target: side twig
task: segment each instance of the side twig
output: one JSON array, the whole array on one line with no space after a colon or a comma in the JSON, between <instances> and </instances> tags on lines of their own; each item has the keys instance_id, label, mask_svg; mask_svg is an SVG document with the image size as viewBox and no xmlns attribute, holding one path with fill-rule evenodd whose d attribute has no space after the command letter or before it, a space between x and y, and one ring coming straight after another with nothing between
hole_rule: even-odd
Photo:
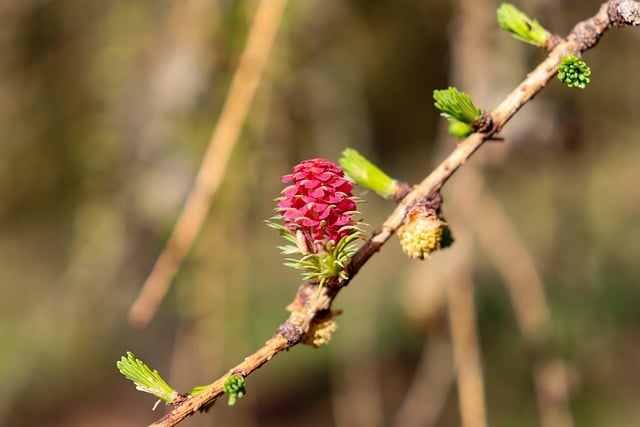
<instances>
[{"instance_id":1,"label":"side twig","mask_svg":"<svg viewBox=\"0 0 640 427\"><path fill-rule=\"evenodd\" d=\"M247 116L271 50L286 4L288 0L264 0L259 3L258 9L237 69L233 77L228 94L217 125L214 130L200 167L192 190L170 237L163 251L158 258L140 293L129 311L129 322L137 326L145 326L154 315L182 261L191 247L203 224L214 196L219 187Z\"/></svg>"},{"instance_id":2,"label":"side twig","mask_svg":"<svg viewBox=\"0 0 640 427\"><path fill-rule=\"evenodd\" d=\"M460 413L463 427L487 427L486 408L484 389L484 382L477 330L475 305L473 292L474 285L469 276L467 267L447 286L447 303L455 364L457 373L456 377L458 389Z\"/></svg>"},{"instance_id":3,"label":"side twig","mask_svg":"<svg viewBox=\"0 0 640 427\"><path fill-rule=\"evenodd\" d=\"M528 252L499 203L490 193L485 193L481 200L478 212L482 212L482 217L476 219L484 225L475 229L478 240L502 277L512 301L517 321L533 363L534 383L542 427L572 427L574 424L569 406L569 388L565 363L559 358L551 355L552 329L552 320L547 301L542 280L531 256ZM469 217L469 224L474 221Z\"/></svg>"},{"instance_id":4,"label":"side twig","mask_svg":"<svg viewBox=\"0 0 640 427\"><path fill-rule=\"evenodd\" d=\"M453 383L453 369L451 361L451 346L448 339L437 331L431 331L425 339L422 352L422 356L413 380L407 391L406 396L396 414L391 425L395 427L408 426L419 426L428 427L435 426L445 406L448 395Z\"/></svg>"},{"instance_id":5,"label":"side twig","mask_svg":"<svg viewBox=\"0 0 640 427\"><path fill-rule=\"evenodd\" d=\"M281 324L274 336L264 346L199 393L187 399L151 426L173 426L204 406L212 399L221 395L224 382L229 375L236 374L246 377L279 353L299 343L318 314L326 314L339 291L386 242L402 223L408 210L414 203L428 198L436 193L459 167L489 138L499 131L520 108L541 90L554 75L564 55L568 53L578 54L594 46L604 32L612 26L640 25L640 3L630 0L606 2L593 17L576 25L566 40L560 40L543 62L513 91L505 99L490 115L492 124L486 132L473 134L458 144L455 150L428 176L401 200L395 210L354 256L349 267L349 279L326 285L319 293L316 285L312 283L301 284L295 300L289 307L292 311L288 319Z\"/></svg>"}]
</instances>

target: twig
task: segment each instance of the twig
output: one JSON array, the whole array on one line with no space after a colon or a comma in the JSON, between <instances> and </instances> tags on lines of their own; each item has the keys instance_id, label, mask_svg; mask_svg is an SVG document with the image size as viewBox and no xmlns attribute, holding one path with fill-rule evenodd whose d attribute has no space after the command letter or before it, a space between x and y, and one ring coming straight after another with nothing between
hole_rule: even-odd
<instances>
[{"instance_id":1,"label":"twig","mask_svg":"<svg viewBox=\"0 0 640 427\"><path fill-rule=\"evenodd\" d=\"M212 199L219 187L228 165L231 154L237 142L271 50L287 0L263 0L259 4L252 27L235 73L217 125L214 130L190 194L165 248L158 258L140 293L129 311L129 322L137 326L145 326L154 315L182 261L191 247L202 226L208 212Z\"/></svg>"},{"instance_id":2,"label":"twig","mask_svg":"<svg viewBox=\"0 0 640 427\"><path fill-rule=\"evenodd\" d=\"M459 273L454 281L447 286L447 304L449 315L453 350L456 369L460 411L463 427L487 427L485 396L484 398L484 381L480 355L476 322L475 317L476 313L473 293L474 285L468 274L468 268L463 267L463 272Z\"/></svg>"},{"instance_id":3,"label":"twig","mask_svg":"<svg viewBox=\"0 0 640 427\"><path fill-rule=\"evenodd\" d=\"M412 382L408 388L404 399L394 418L392 425L396 427L413 426L420 426L427 427L435 425L445 406L448 394L453 384L453 373L451 361L451 347L447 338L439 336L438 331L427 334L422 351L422 356Z\"/></svg>"},{"instance_id":4,"label":"twig","mask_svg":"<svg viewBox=\"0 0 640 427\"><path fill-rule=\"evenodd\" d=\"M358 425L373 427L383 426L384 414L383 416L384 401L382 394L383 386L379 378L376 359L366 361L358 360L343 365L333 364L331 375L332 379L332 397L333 427L347 427ZM344 355L342 351L337 357Z\"/></svg>"},{"instance_id":5,"label":"twig","mask_svg":"<svg viewBox=\"0 0 640 427\"><path fill-rule=\"evenodd\" d=\"M440 189L448 179L483 143L486 139L498 132L519 109L544 87L549 80L554 77L558 65L566 53L580 53L594 46L605 31L613 25L640 25L640 12L639 3L629 0L605 2L593 17L576 25L566 40L560 40L547 57L515 90L508 94L504 101L491 113L492 127L484 133L473 134L460 143L452 153L427 177L402 199L394 211L381 226L353 257L349 269L349 277L353 278L362 267L382 246L402 223L409 208L416 202L428 198ZM300 342L316 315L327 311L340 289L351 279L325 285L319 294L314 284L304 284L300 286L296 299L290 307L292 312L287 320L281 324L274 336L265 345L198 394L186 400L151 426L171 426L175 425L213 399L221 395L223 382L232 372L246 377L280 352L293 346ZM621 18L620 11L627 11L625 19Z\"/></svg>"},{"instance_id":6,"label":"twig","mask_svg":"<svg viewBox=\"0 0 640 427\"><path fill-rule=\"evenodd\" d=\"M482 227L475 228L478 240L502 277L511 298L518 324L533 361L533 371L536 394L542 427L570 427L574 425L569 405L569 388L564 361L549 354L549 347L552 340L552 321L541 278L530 255L518 237L518 234L506 216L499 203L490 193L484 193L477 211L482 213L476 220L482 223ZM473 175L482 182L482 177ZM469 218L470 225L473 219Z\"/></svg>"}]
</instances>

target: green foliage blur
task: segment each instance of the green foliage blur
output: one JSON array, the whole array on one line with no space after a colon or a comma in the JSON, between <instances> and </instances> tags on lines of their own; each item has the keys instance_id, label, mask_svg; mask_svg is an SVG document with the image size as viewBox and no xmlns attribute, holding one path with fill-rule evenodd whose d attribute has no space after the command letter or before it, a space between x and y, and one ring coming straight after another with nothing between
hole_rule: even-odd
<instances>
[{"instance_id":1,"label":"green foliage blur","mask_svg":"<svg viewBox=\"0 0 640 427\"><path fill-rule=\"evenodd\" d=\"M469 93L477 106L491 110L543 59L544 52L518 42L497 27L494 2L311 0L290 3L264 78L227 175L198 240L151 325L139 331L126 324L127 311L166 240L184 202L224 100L255 9L256 1L199 0L138 2L119 0L0 1L0 426L140 426L159 418L166 408L150 411L155 399L138 391L116 371L115 363L129 349L154 368L179 392L214 380L269 338L283 319L299 283L298 273L282 265L277 234L262 223L271 216L283 176L303 158L322 157L337 161L344 148L354 147L398 180L418 182L456 145L453 137L436 143L446 123L433 106L432 91L454 85ZM640 262L640 103L638 29L611 30L585 58L592 70L591 83L584 91L571 91L555 79L503 129L504 143L490 143L473 158L487 180L486 189L501 203L538 268L548 296L554 327L550 351L567 362L576 425L622 427L640 418ZM438 267L474 227L454 221L446 186L443 208L457 243L425 263L405 258L394 238L337 298L334 308L343 310L333 342L316 350L301 345L275 359L246 380L248 394L232 408L222 404L188 419L183 426L391 425L428 343L448 339ZM490 426L538 426L531 365L502 280L481 250L472 261ZM516 4L550 30L562 34L597 10L599 2L527 2ZM460 18L473 4L487 10L487 55L476 58L473 69L457 69L453 50L467 44ZM363 218L374 230L395 206L364 191ZM447 390L437 426L460 425L454 384ZM483 91L459 84L462 73L466 82L485 81Z\"/></svg>"}]
</instances>

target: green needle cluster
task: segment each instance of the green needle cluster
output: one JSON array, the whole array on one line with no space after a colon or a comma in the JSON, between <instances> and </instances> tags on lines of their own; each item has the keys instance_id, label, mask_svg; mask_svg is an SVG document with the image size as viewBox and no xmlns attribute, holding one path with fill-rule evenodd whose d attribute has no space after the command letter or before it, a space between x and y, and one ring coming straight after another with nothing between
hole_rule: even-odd
<instances>
[{"instance_id":1,"label":"green needle cluster","mask_svg":"<svg viewBox=\"0 0 640 427\"><path fill-rule=\"evenodd\" d=\"M387 199L393 197L397 185L397 181L391 178L375 165L353 148L347 148L342 152L342 156L339 160L339 164L345 172L347 176L360 185L373 191L379 195Z\"/></svg>"},{"instance_id":2,"label":"green needle cluster","mask_svg":"<svg viewBox=\"0 0 640 427\"><path fill-rule=\"evenodd\" d=\"M121 360L116 363L118 370L128 379L136 385L136 389L153 395L165 402L172 402L178 396L178 392L169 386L159 374L156 370L151 369L131 352L127 352L127 356L122 356Z\"/></svg>"},{"instance_id":3,"label":"green needle cluster","mask_svg":"<svg viewBox=\"0 0 640 427\"><path fill-rule=\"evenodd\" d=\"M587 64L579 58L573 54L568 54L563 57L562 63L558 67L558 79L564 83L569 87L577 87L583 90L590 81L591 70Z\"/></svg>"},{"instance_id":4,"label":"green needle cluster","mask_svg":"<svg viewBox=\"0 0 640 427\"><path fill-rule=\"evenodd\" d=\"M465 137L474 132L476 126L480 121L482 117L482 110L474 105L470 97L467 93L459 91L453 86L443 90L434 90L433 95L436 108L441 111L441 115L449 120L449 133L459 138Z\"/></svg>"},{"instance_id":5,"label":"green needle cluster","mask_svg":"<svg viewBox=\"0 0 640 427\"><path fill-rule=\"evenodd\" d=\"M223 392L229 394L228 403L229 406L233 406L238 398L242 397L246 394L246 390L244 378L242 376L235 374L228 376L223 386Z\"/></svg>"}]
</instances>

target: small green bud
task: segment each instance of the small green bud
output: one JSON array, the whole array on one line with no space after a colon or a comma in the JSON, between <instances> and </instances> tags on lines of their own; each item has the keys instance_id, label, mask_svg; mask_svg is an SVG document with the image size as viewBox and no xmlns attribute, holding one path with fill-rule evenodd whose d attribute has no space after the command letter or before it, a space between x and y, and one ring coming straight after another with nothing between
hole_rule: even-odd
<instances>
[{"instance_id":1,"label":"small green bud","mask_svg":"<svg viewBox=\"0 0 640 427\"><path fill-rule=\"evenodd\" d=\"M229 394L228 403L229 406L233 406L238 398L242 397L246 394L246 390L244 378L241 375L233 374L228 377L225 381L223 387L223 392Z\"/></svg>"},{"instance_id":2,"label":"small green bud","mask_svg":"<svg viewBox=\"0 0 640 427\"><path fill-rule=\"evenodd\" d=\"M463 138L474 132L476 126L480 123L483 114L482 110L474 105L470 97L467 93L459 91L454 86L444 90L434 90L433 95L435 107L441 111L441 115L449 120L449 133L459 138Z\"/></svg>"},{"instance_id":3,"label":"small green bud","mask_svg":"<svg viewBox=\"0 0 640 427\"><path fill-rule=\"evenodd\" d=\"M347 175L347 176L360 185L373 191L385 198L390 198L394 195L397 185L397 181L391 178L387 175L379 168L354 149L348 148L343 151L342 156L339 160L340 165Z\"/></svg>"},{"instance_id":4,"label":"small green bud","mask_svg":"<svg viewBox=\"0 0 640 427\"><path fill-rule=\"evenodd\" d=\"M497 10L497 18L500 26L505 30L511 33L515 38L527 43L535 45L543 48L547 48L547 43L552 34L541 26L537 20L529 18L528 16L511 4L507 3L503 3Z\"/></svg>"},{"instance_id":5,"label":"small green bud","mask_svg":"<svg viewBox=\"0 0 640 427\"><path fill-rule=\"evenodd\" d=\"M574 54L566 54L563 58L558 67L558 79L564 83L569 87L577 87L584 89L590 81L590 77L591 71L588 65Z\"/></svg>"},{"instance_id":6,"label":"small green bud","mask_svg":"<svg viewBox=\"0 0 640 427\"><path fill-rule=\"evenodd\" d=\"M454 119L450 119L448 129L448 133L458 138L464 138L473 133L474 131L474 127L468 124Z\"/></svg>"}]
</instances>

